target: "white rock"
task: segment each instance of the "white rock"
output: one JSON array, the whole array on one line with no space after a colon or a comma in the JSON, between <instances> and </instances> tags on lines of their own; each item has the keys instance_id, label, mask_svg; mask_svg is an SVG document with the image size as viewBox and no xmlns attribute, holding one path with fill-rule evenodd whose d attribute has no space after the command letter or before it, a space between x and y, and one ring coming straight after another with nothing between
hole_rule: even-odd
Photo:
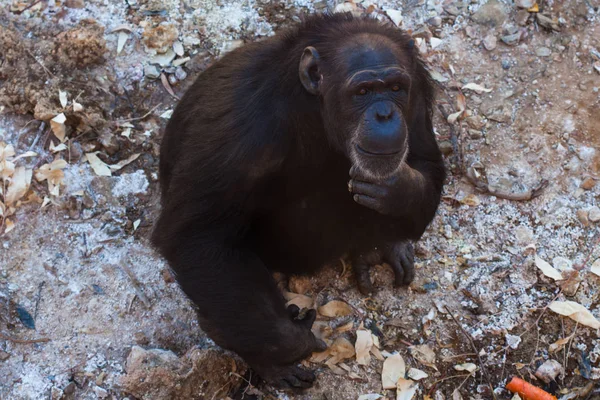
<instances>
[{"instance_id":1,"label":"white rock","mask_svg":"<svg viewBox=\"0 0 600 400\"><path fill-rule=\"evenodd\" d=\"M400 26L402 24L403 18L401 11L397 10L386 10L385 12L396 26Z\"/></svg>"},{"instance_id":2,"label":"white rock","mask_svg":"<svg viewBox=\"0 0 600 400\"><path fill-rule=\"evenodd\" d=\"M596 222L600 221L600 208L597 206L593 206L588 212L588 219L593 222Z\"/></svg>"}]
</instances>

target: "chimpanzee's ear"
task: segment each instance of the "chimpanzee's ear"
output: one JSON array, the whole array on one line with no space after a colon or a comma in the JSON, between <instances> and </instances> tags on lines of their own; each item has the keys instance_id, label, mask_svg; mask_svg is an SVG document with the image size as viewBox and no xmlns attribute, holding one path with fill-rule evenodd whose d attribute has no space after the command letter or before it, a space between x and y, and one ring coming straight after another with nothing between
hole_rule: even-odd
<instances>
[{"instance_id":1,"label":"chimpanzee's ear","mask_svg":"<svg viewBox=\"0 0 600 400\"><path fill-rule=\"evenodd\" d=\"M301 82L306 90L310 93L316 95L320 93L319 88L321 81L321 75L319 69L319 65L320 59L319 54L315 48L311 46L304 49L299 66L299 75Z\"/></svg>"}]
</instances>

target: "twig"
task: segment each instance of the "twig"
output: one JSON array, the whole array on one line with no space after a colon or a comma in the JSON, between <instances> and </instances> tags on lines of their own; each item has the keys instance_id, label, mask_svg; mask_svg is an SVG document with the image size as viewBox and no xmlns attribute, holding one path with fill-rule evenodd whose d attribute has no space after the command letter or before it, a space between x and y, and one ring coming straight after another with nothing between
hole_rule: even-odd
<instances>
[{"instance_id":1,"label":"twig","mask_svg":"<svg viewBox=\"0 0 600 400\"><path fill-rule=\"evenodd\" d=\"M33 7L42 1L43 0L37 0L33 2L32 3L21 10L14 11L13 13L17 15L19 15L26 11L27 10Z\"/></svg>"},{"instance_id":2,"label":"twig","mask_svg":"<svg viewBox=\"0 0 600 400\"><path fill-rule=\"evenodd\" d=\"M36 58L34 54L33 54L28 50L26 48L26 52L39 64L50 77L55 77L54 74L50 71L48 69L41 61Z\"/></svg>"},{"instance_id":3,"label":"twig","mask_svg":"<svg viewBox=\"0 0 600 400\"><path fill-rule=\"evenodd\" d=\"M578 328L579 323L577 320L573 333L569 342L568 350L565 359L564 364L563 364L566 371L568 359L570 355L570 352L573 341Z\"/></svg>"},{"instance_id":4,"label":"twig","mask_svg":"<svg viewBox=\"0 0 600 400\"><path fill-rule=\"evenodd\" d=\"M141 120L145 119L147 117L155 111L162 103L158 103L158 104L148 111L147 113L140 117L132 118L122 120L118 120L117 119L116 124L119 125L123 123Z\"/></svg>"},{"instance_id":5,"label":"twig","mask_svg":"<svg viewBox=\"0 0 600 400\"><path fill-rule=\"evenodd\" d=\"M486 380L489 387L491 391L493 399L497 399L496 398L493 387L485 365L482 360L479 351L475 345L470 335L465 330L459 322L454 316L451 310L446 306L444 306L447 311L455 323L469 342L473 350L477 355L481 370L482 374Z\"/></svg>"},{"instance_id":6,"label":"twig","mask_svg":"<svg viewBox=\"0 0 600 400\"><path fill-rule=\"evenodd\" d=\"M541 195L543 191L548 185L549 181L542 179L538 185L526 191L517 193L509 193L493 188L488 184L476 178L472 168L467 168L465 175L468 181L472 184L479 190L483 192L494 196L498 198L515 201L526 201L531 200Z\"/></svg>"},{"instance_id":7,"label":"twig","mask_svg":"<svg viewBox=\"0 0 600 400\"><path fill-rule=\"evenodd\" d=\"M38 142L44 131L45 126L45 122L42 121L38 129L38 132L34 140L29 149L29 151L32 151L34 149Z\"/></svg>"},{"instance_id":8,"label":"twig","mask_svg":"<svg viewBox=\"0 0 600 400\"><path fill-rule=\"evenodd\" d=\"M39 303L41 299L41 293L42 289L45 284L45 281L43 281L39 284L38 288L38 292L36 298L35 306L34 311L34 321L37 319Z\"/></svg>"},{"instance_id":9,"label":"twig","mask_svg":"<svg viewBox=\"0 0 600 400\"><path fill-rule=\"evenodd\" d=\"M28 344L41 343L48 342L52 339L48 338L26 339L19 339L0 333L0 339L10 341L14 343L23 344Z\"/></svg>"}]
</instances>

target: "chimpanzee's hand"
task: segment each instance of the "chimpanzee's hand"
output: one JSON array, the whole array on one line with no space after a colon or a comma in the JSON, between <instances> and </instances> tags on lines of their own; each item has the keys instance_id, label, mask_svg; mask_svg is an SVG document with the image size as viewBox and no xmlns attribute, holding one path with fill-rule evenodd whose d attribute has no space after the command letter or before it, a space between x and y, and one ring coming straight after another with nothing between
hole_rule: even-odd
<instances>
[{"instance_id":1,"label":"chimpanzee's hand","mask_svg":"<svg viewBox=\"0 0 600 400\"><path fill-rule=\"evenodd\" d=\"M348 190L353 194L353 198L356 203L376 211L384 215L397 216L401 213L404 208L403 205L410 199L414 187L419 184L415 175L415 171L405 164L397 173L390 177L380 181L376 181L368 178L361 174L357 167L352 167L350 171L351 180L348 183Z\"/></svg>"}]
</instances>

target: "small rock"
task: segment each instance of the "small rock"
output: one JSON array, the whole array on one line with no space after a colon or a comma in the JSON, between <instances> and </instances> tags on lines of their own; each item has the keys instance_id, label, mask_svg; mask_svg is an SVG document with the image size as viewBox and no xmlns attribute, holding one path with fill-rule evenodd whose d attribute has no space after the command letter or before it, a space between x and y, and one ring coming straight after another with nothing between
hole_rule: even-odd
<instances>
[{"instance_id":1,"label":"small rock","mask_svg":"<svg viewBox=\"0 0 600 400\"><path fill-rule=\"evenodd\" d=\"M534 375L543 381L548 384L552 381L554 381L557 376L563 371L562 365L558 361L554 360L548 360L539 367Z\"/></svg>"},{"instance_id":2,"label":"small rock","mask_svg":"<svg viewBox=\"0 0 600 400\"><path fill-rule=\"evenodd\" d=\"M576 214L578 219L582 224L583 225L587 227L590 223L588 217L588 212L585 210L579 209L581 210L577 210Z\"/></svg>"},{"instance_id":3,"label":"small rock","mask_svg":"<svg viewBox=\"0 0 600 400\"><path fill-rule=\"evenodd\" d=\"M74 8L78 9L85 8L85 5L84 0L68 0L63 4L68 8Z\"/></svg>"},{"instance_id":4,"label":"small rock","mask_svg":"<svg viewBox=\"0 0 600 400\"><path fill-rule=\"evenodd\" d=\"M172 49L168 49L165 53L159 54L158 54L150 59L150 63L153 64L157 64L163 67L165 67L169 66L176 56L176 54Z\"/></svg>"},{"instance_id":5,"label":"small rock","mask_svg":"<svg viewBox=\"0 0 600 400\"><path fill-rule=\"evenodd\" d=\"M56 387L52 387L51 390L51 400L60 400L63 398L64 394L64 392L60 389Z\"/></svg>"},{"instance_id":6,"label":"small rock","mask_svg":"<svg viewBox=\"0 0 600 400\"><path fill-rule=\"evenodd\" d=\"M175 71L175 78L176 76L177 80L182 81L186 79L187 77L187 72L181 67L177 67Z\"/></svg>"},{"instance_id":7,"label":"small rock","mask_svg":"<svg viewBox=\"0 0 600 400\"><path fill-rule=\"evenodd\" d=\"M183 44L179 41L178 40L173 43L173 51L180 57L184 55L184 49Z\"/></svg>"},{"instance_id":8,"label":"small rock","mask_svg":"<svg viewBox=\"0 0 600 400\"><path fill-rule=\"evenodd\" d=\"M494 50L497 46L497 41L496 37L492 34L490 34L485 37L484 38L482 42L485 49L489 51L490 51Z\"/></svg>"},{"instance_id":9,"label":"small rock","mask_svg":"<svg viewBox=\"0 0 600 400\"><path fill-rule=\"evenodd\" d=\"M475 115L469 117L465 119L465 121L469 127L473 129L480 130L484 128L486 124L484 120L481 116L477 115Z\"/></svg>"},{"instance_id":10,"label":"small rock","mask_svg":"<svg viewBox=\"0 0 600 400\"><path fill-rule=\"evenodd\" d=\"M63 390L64 394L66 395L70 395L74 393L76 389L76 384L73 382L71 382L65 386Z\"/></svg>"},{"instance_id":11,"label":"small rock","mask_svg":"<svg viewBox=\"0 0 600 400\"><path fill-rule=\"evenodd\" d=\"M513 349L517 349L522 340L520 336L508 334L506 334L505 337L506 343L509 347Z\"/></svg>"},{"instance_id":12,"label":"small rock","mask_svg":"<svg viewBox=\"0 0 600 400\"><path fill-rule=\"evenodd\" d=\"M551 55L552 53L552 52L549 48L545 47L541 47L536 49L536 55L538 55L540 57L547 57Z\"/></svg>"},{"instance_id":13,"label":"small rock","mask_svg":"<svg viewBox=\"0 0 600 400\"><path fill-rule=\"evenodd\" d=\"M480 7L471 17L473 21L481 25L485 25L493 27L501 26L507 18L507 14L499 1L495 0L489 0L486 4Z\"/></svg>"},{"instance_id":14,"label":"small rock","mask_svg":"<svg viewBox=\"0 0 600 400\"><path fill-rule=\"evenodd\" d=\"M134 338L137 344L144 346L149 344L150 342L147 336L144 332L140 331L139 331L134 334Z\"/></svg>"},{"instance_id":15,"label":"small rock","mask_svg":"<svg viewBox=\"0 0 600 400\"><path fill-rule=\"evenodd\" d=\"M519 42L521 34L518 31L517 33L509 35L502 36L501 39L505 44L510 45L517 45Z\"/></svg>"},{"instance_id":16,"label":"small rock","mask_svg":"<svg viewBox=\"0 0 600 400\"><path fill-rule=\"evenodd\" d=\"M453 147L451 142L449 141L443 141L439 143L439 147L442 154L447 155L451 154L453 151Z\"/></svg>"},{"instance_id":17,"label":"small rock","mask_svg":"<svg viewBox=\"0 0 600 400\"><path fill-rule=\"evenodd\" d=\"M534 6L534 5L536 1L534 0L515 0L515 5L520 8L523 8L528 9Z\"/></svg>"},{"instance_id":18,"label":"small rock","mask_svg":"<svg viewBox=\"0 0 600 400\"><path fill-rule=\"evenodd\" d=\"M93 390L97 397L101 399L104 399L108 397L109 395L107 390L101 387L97 386L95 386Z\"/></svg>"},{"instance_id":19,"label":"small rock","mask_svg":"<svg viewBox=\"0 0 600 400\"><path fill-rule=\"evenodd\" d=\"M161 71L160 70L157 66L153 65L146 65L144 68L144 76L149 79L157 79L160 75Z\"/></svg>"},{"instance_id":20,"label":"small rock","mask_svg":"<svg viewBox=\"0 0 600 400\"><path fill-rule=\"evenodd\" d=\"M427 20L427 24L434 27L440 27L442 24L442 18L438 16L434 16L436 17L430 18L431 19Z\"/></svg>"},{"instance_id":21,"label":"small rock","mask_svg":"<svg viewBox=\"0 0 600 400\"><path fill-rule=\"evenodd\" d=\"M582 188L585 190L590 190L594 188L596 184L595 179L594 179L590 177L586 177L581 184L581 188Z\"/></svg>"},{"instance_id":22,"label":"small rock","mask_svg":"<svg viewBox=\"0 0 600 400\"><path fill-rule=\"evenodd\" d=\"M10 354L4 351L0 350L0 361L4 361L8 359L10 356Z\"/></svg>"},{"instance_id":23,"label":"small rock","mask_svg":"<svg viewBox=\"0 0 600 400\"><path fill-rule=\"evenodd\" d=\"M502 68L505 70L507 70L511 68L511 61L507 59L503 59L501 62Z\"/></svg>"},{"instance_id":24,"label":"small rock","mask_svg":"<svg viewBox=\"0 0 600 400\"><path fill-rule=\"evenodd\" d=\"M403 17L401 11L397 10L387 10L385 11L388 16L396 26L400 26L402 25Z\"/></svg>"},{"instance_id":25,"label":"small rock","mask_svg":"<svg viewBox=\"0 0 600 400\"><path fill-rule=\"evenodd\" d=\"M481 139L483 136L481 131L479 130L473 129L469 129L468 131L470 139L475 140Z\"/></svg>"},{"instance_id":26,"label":"small rock","mask_svg":"<svg viewBox=\"0 0 600 400\"><path fill-rule=\"evenodd\" d=\"M560 31L561 29L559 25L558 26L558 21L556 21L551 18L544 15L540 13L539 12L536 16L537 22L542 26L548 29L551 29L556 31Z\"/></svg>"},{"instance_id":27,"label":"small rock","mask_svg":"<svg viewBox=\"0 0 600 400\"><path fill-rule=\"evenodd\" d=\"M468 37L474 39L479 37L480 36L479 31L475 26L468 25L465 29L465 31Z\"/></svg>"},{"instance_id":28,"label":"small rock","mask_svg":"<svg viewBox=\"0 0 600 400\"><path fill-rule=\"evenodd\" d=\"M440 46L443 41L441 39L434 37L433 36L430 40L430 44L432 49L436 49L439 45Z\"/></svg>"},{"instance_id":29,"label":"small rock","mask_svg":"<svg viewBox=\"0 0 600 400\"><path fill-rule=\"evenodd\" d=\"M519 10L518 10L515 17L515 21L518 25L522 26L526 25L530 17L530 13L526 10L525 9L521 9Z\"/></svg>"},{"instance_id":30,"label":"small rock","mask_svg":"<svg viewBox=\"0 0 600 400\"><path fill-rule=\"evenodd\" d=\"M592 208L588 210L588 219L592 222L596 222L600 221L600 208L597 206L593 206Z\"/></svg>"}]
</instances>

